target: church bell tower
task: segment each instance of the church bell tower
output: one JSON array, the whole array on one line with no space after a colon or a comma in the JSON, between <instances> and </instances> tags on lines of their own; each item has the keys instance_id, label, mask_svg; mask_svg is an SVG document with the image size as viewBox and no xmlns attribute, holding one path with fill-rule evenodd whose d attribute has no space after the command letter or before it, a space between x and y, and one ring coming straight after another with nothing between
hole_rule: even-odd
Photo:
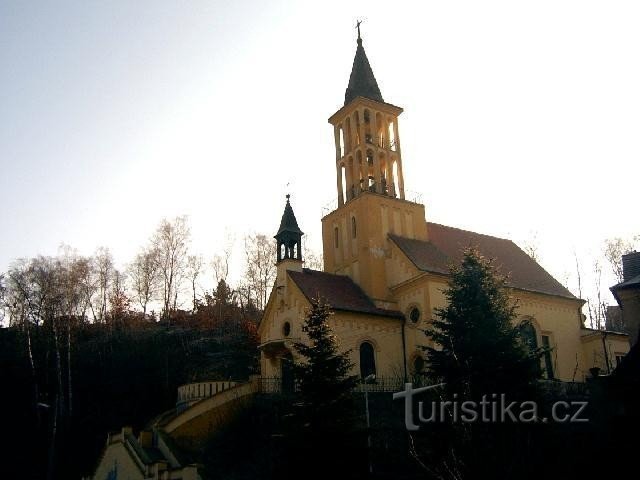
<instances>
[{"instance_id":1,"label":"church bell tower","mask_svg":"<svg viewBox=\"0 0 640 480\"><path fill-rule=\"evenodd\" d=\"M390 296L386 280L385 259L389 252L389 234L427 241L427 231L423 205L406 200L398 119L404 109L385 102L364 49L358 23L357 45L343 106L328 119L334 130L337 208L323 218L323 248L325 272L349 275L371 298L383 305Z\"/></svg>"}]
</instances>

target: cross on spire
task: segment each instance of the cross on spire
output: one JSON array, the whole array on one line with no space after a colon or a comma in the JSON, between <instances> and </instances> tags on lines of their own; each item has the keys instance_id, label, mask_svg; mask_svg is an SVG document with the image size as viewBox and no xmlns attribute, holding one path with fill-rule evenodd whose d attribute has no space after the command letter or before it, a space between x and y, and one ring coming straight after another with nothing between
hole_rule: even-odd
<instances>
[{"instance_id":1,"label":"cross on spire","mask_svg":"<svg viewBox=\"0 0 640 480\"><path fill-rule=\"evenodd\" d=\"M361 40L360 26L363 21L364 20L357 20L356 25L356 30L357 28L358 35L357 39L360 40Z\"/></svg>"}]
</instances>

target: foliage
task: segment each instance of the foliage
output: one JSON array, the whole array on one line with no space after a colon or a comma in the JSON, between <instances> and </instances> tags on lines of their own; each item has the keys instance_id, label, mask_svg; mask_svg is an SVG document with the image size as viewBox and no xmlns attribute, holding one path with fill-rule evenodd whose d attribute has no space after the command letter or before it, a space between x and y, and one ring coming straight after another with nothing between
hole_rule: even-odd
<instances>
[{"instance_id":1,"label":"foliage","mask_svg":"<svg viewBox=\"0 0 640 480\"><path fill-rule=\"evenodd\" d=\"M298 471L306 466L312 478L322 478L339 468L347 476L364 467L365 461L353 456L354 446L365 444L356 429L352 391L357 382L357 377L349 375L352 367L348 352L339 352L339 344L328 323L331 313L329 306L322 298L314 300L301 329L308 337L308 343L295 343L295 349L303 361L294 365L294 373L299 392L299 401L297 410L294 415L295 420L284 444L285 448L295 460L292 472Z\"/></svg>"},{"instance_id":2,"label":"foliage","mask_svg":"<svg viewBox=\"0 0 640 480\"><path fill-rule=\"evenodd\" d=\"M436 310L436 318L426 335L440 347L427 347L427 354L430 367L428 374L433 382L446 382L449 391L463 393L474 398L487 393L503 393L520 389L541 376L540 361L543 351L529 349L521 337L519 329L514 326L517 306L510 301L506 285L506 279L498 275L491 261L484 258L474 248L465 251L460 267L452 267L450 280L444 293L448 306Z\"/></svg>"},{"instance_id":3,"label":"foliage","mask_svg":"<svg viewBox=\"0 0 640 480\"><path fill-rule=\"evenodd\" d=\"M301 397L309 415L312 427L318 422L323 422L327 416L342 410L345 403L350 401L351 393L357 382L357 377L349 375L353 365L349 358L350 352L339 352L339 344L329 325L328 320L332 314L329 306L323 299L316 299L308 312L301 330L308 335L309 344L300 342L295 344L295 349L303 359L303 363L296 363L294 370Z\"/></svg>"}]
</instances>

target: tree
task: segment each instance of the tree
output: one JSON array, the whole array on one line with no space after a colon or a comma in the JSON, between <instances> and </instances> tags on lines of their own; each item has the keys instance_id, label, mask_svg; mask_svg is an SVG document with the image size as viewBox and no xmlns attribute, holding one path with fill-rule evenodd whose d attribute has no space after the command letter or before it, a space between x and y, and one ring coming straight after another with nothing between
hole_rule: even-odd
<instances>
[{"instance_id":1,"label":"tree","mask_svg":"<svg viewBox=\"0 0 640 480\"><path fill-rule=\"evenodd\" d=\"M443 402L433 408L441 412L447 404L460 406L474 402L478 405L487 400L497 402L504 398L506 404L535 400L535 382L541 375L540 359L545 351L527 343L526 328L514 326L517 306L510 300L505 278L498 274L492 262L484 258L474 249L468 249L464 253L461 265L451 267L449 282L444 294L448 303L446 307L436 309L432 327L425 333L436 345L426 348L429 365L427 376L434 383L444 382ZM458 422L447 416L437 427L437 449L439 461L430 460L439 478L505 478L505 472L510 472L509 478L524 478L523 472L513 470L525 464L531 451L521 449L528 437L516 422L510 423L508 417L504 423ZM427 465L427 455L422 461L414 449L410 453L423 465Z\"/></svg>"},{"instance_id":2,"label":"tree","mask_svg":"<svg viewBox=\"0 0 640 480\"><path fill-rule=\"evenodd\" d=\"M467 249L464 254L461 265L452 267L448 287L444 292L448 305L435 311L436 318L426 335L440 347L426 347L430 367L428 375L433 382L446 382L448 392L463 394L474 399L484 394L505 393L525 388L541 375L540 359L544 351L528 349L525 342L521 337L520 330L514 326L517 306L510 301L506 285L506 279L498 275L492 262L481 256L476 249Z\"/></svg>"},{"instance_id":3,"label":"tree","mask_svg":"<svg viewBox=\"0 0 640 480\"><path fill-rule=\"evenodd\" d=\"M634 250L634 242L640 241L640 236L636 236L633 241L623 239L619 237L605 240L604 253L605 258L609 263L618 283L624 282L622 263L621 259L623 255L630 253Z\"/></svg>"},{"instance_id":4,"label":"tree","mask_svg":"<svg viewBox=\"0 0 640 480\"><path fill-rule=\"evenodd\" d=\"M195 312L197 308L197 296L196 294L197 280L201 273L204 265L204 262L202 256L196 255L190 255L187 259L187 274L191 285L193 302L193 307L192 311Z\"/></svg>"},{"instance_id":5,"label":"tree","mask_svg":"<svg viewBox=\"0 0 640 480\"><path fill-rule=\"evenodd\" d=\"M143 317L146 317L147 307L150 301L154 299L157 293L159 280L158 276L159 270L159 265L158 252L152 248L147 248L138 253L128 268L129 277L132 288L133 297L142 309Z\"/></svg>"},{"instance_id":6,"label":"tree","mask_svg":"<svg viewBox=\"0 0 640 480\"><path fill-rule=\"evenodd\" d=\"M269 293L275 279L276 270L275 265L275 255L276 249L273 240L262 234L253 234L245 236L245 242L246 269L244 279L244 285L247 289L247 299L253 299L258 309L263 310L266 305Z\"/></svg>"},{"instance_id":7,"label":"tree","mask_svg":"<svg viewBox=\"0 0 640 480\"><path fill-rule=\"evenodd\" d=\"M533 232L531 238L524 243L523 249L532 259L538 263L540 263L539 244L537 236L537 232Z\"/></svg>"},{"instance_id":8,"label":"tree","mask_svg":"<svg viewBox=\"0 0 640 480\"><path fill-rule=\"evenodd\" d=\"M235 239L231 234L227 233L226 238L225 245L221 254L214 255L211 265L213 270L215 284L218 284L221 280L226 282L229 272L229 263L231 256Z\"/></svg>"},{"instance_id":9,"label":"tree","mask_svg":"<svg viewBox=\"0 0 640 480\"><path fill-rule=\"evenodd\" d=\"M329 305L322 299L318 298L313 302L301 329L309 338L309 344L297 342L294 347L304 361L295 365L294 370L302 400L306 408L312 428L320 426L334 414L344 410L344 405L350 401L351 393L357 382L357 377L349 375L353 365L349 358L349 351L340 353L338 342L329 325L328 320L332 314Z\"/></svg>"},{"instance_id":10,"label":"tree","mask_svg":"<svg viewBox=\"0 0 640 480\"><path fill-rule=\"evenodd\" d=\"M114 266L113 258L108 248L104 247L99 247L94 256L95 271L97 278L97 299L99 308L98 317L97 319L102 322L106 321L106 317L108 308L108 301L109 289L113 272Z\"/></svg>"},{"instance_id":11,"label":"tree","mask_svg":"<svg viewBox=\"0 0 640 480\"><path fill-rule=\"evenodd\" d=\"M0 325L3 324L4 320L5 312L5 299L6 291L4 274L0 274Z\"/></svg>"},{"instance_id":12,"label":"tree","mask_svg":"<svg viewBox=\"0 0 640 480\"><path fill-rule=\"evenodd\" d=\"M322 271L324 267L323 254L312 249L309 245L310 241L306 234L303 238L303 244L302 248L304 253L303 257L304 259L304 264L305 268Z\"/></svg>"},{"instance_id":13,"label":"tree","mask_svg":"<svg viewBox=\"0 0 640 480\"><path fill-rule=\"evenodd\" d=\"M152 239L152 244L157 254L159 272L161 277L163 294L163 309L162 316L167 319L170 313L176 309L180 286L185 271L190 239L190 231L187 216L179 216L170 221L163 218Z\"/></svg>"},{"instance_id":14,"label":"tree","mask_svg":"<svg viewBox=\"0 0 640 480\"><path fill-rule=\"evenodd\" d=\"M353 438L354 431L352 394L358 378L349 374L353 366L349 358L350 351L339 352L339 344L328 323L331 313L329 305L322 299L318 298L313 301L304 321L302 329L309 339L308 343L295 343L294 348L302 358L302 362L294 364L294 374L299 390L300 400L297 427L297 431L290 437L294 458L307 468L313 478L330 478L325 476L339 467L343 473L351 468L359 469L366 464L354 459L354 446L359 442Z\"/></svg>"}]
</instances>

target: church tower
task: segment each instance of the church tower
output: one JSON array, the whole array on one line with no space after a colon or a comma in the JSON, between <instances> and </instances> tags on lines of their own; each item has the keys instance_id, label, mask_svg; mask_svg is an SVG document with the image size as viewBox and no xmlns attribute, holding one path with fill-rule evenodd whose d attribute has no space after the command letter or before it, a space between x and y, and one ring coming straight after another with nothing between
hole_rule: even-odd
<instances>
[{"instance_id":1,"label":"church tower","mask_svg":"<svg viewBox=\"0 0 640 480\"><path fill-rule=\"evenodd\" d=\"M427 231L423 205L406 200L398 119L404 109L389 103L385 102L366 54L358 26L357 46L343 106L328 119L334 130L337 197L337 208L322 219L323 229L323 250L326 272L349 275L375 301L383 304L390 298L385 272L385 259L389 252L389 233L409 238L427 240Z\"/></svg>"}]
</instances>

